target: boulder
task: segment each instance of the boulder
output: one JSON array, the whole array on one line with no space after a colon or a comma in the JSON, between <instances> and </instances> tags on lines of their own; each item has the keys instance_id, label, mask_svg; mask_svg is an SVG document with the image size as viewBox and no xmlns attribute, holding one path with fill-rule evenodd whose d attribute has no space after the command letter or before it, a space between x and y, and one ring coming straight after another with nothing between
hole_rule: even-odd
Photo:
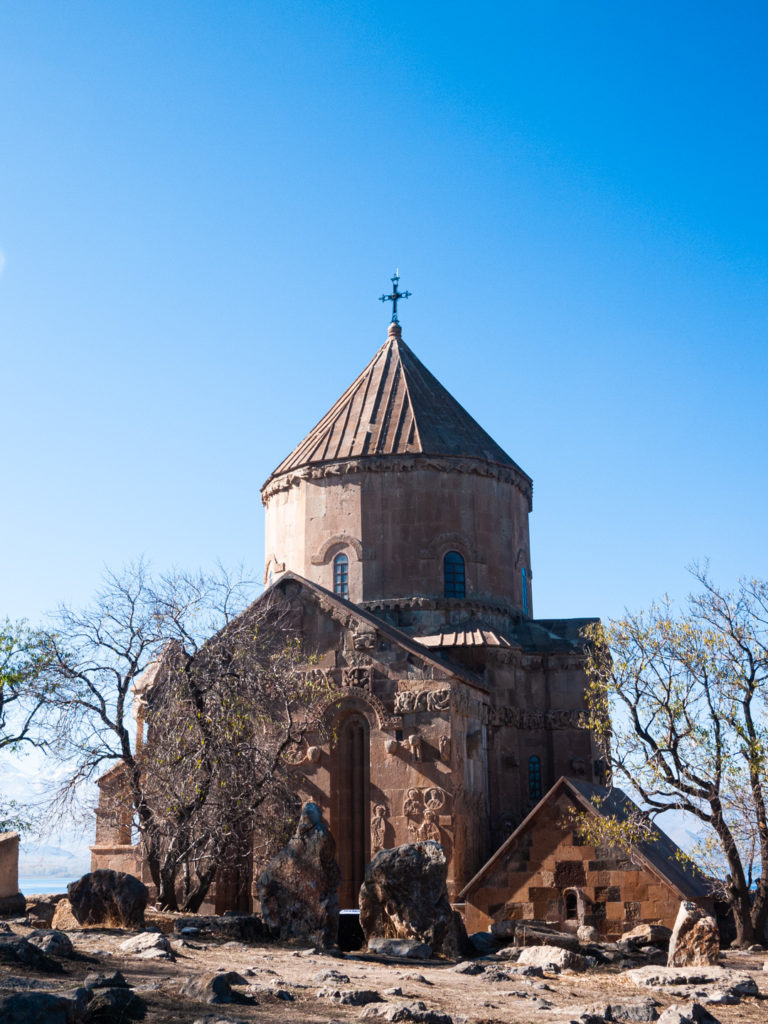
<instances>
[{"instance_id":1,"label":"boulder","mask_svg":"<svg viewBox=\"0 0 768 1024\"><path fill-rule=\"evenodd\" d=\"M39 948L44 953L64 957L70 957L73 953L73 946L71 940L64 932L54 929L35 930L27 936L28 941Z\"/></svg>"},{"instance_id":2,"label":"boulder","mask_svg":"<svg viewBox=\"0 0 768 1024\"><path fill-rule=\"evenodd\" d=\"M652 998L640 1002L611 1004L604 1015L608 1020L641 1024L656 1021L659 1015L656 1001Z\"/></svg>"},{"instance_id":3,"label":"boulder","mask_svg":"<svg viewBox=\"0 0 768 1024\"><path fill-rule=\"evenodd\" d=\"M447 864L442 845L430 840L380 850L366 867L365 878L360 890L360 923L369 946L371 938L383 938L417 940L430 946L434 952L440 952L447 932L452 923L453 915L446 888Z\"/></svg>"},{"instance_id":4,"label":"boulder","mask_svg":"<svg viewBox=\"0 0 768 1024\"><path fill-rule=\"evenodd\" d=\"M0 962L15 965L21 964L39 971L49 973L62 973L62 965L41 951L38 947L24 938L14 935L0 935Z\"/></svg>"},{"instance_id":5,"label":"boulder","mask_svg":"<svg viewBox=\"0 0 768 1024\"><path fill-rule=\"evenodd\" d=\"M717 964L720 952L719 935L715 919L707 915L694 903L685 901L681 903L670 940L667 965L671 967L678 967Z\"/></svg>"},{"instance_id":6,"label":"boulder","mask_svg":"<svg viewBox=\"0 0 768 1024\"><path fill-rule=\"evenodd\" d=\"M664 989L672 995L688 999L715 992L735 997L739 999L743 996L753 996L758 994L758 987L752 972L737 970L716 965L712 966L677 968L648 966L627 970L625 977L636 985L656 989Z\"/></svg>"},{"instance_id":7,"label":"boulder","mask_svg":"<svg viewBox=\"0 0 768 1024\"><path fill-rule=\"evenodd\" d=\"M249 1004L254 1004L256 1000L244 993L239 992L232 986L243 986L248 984L247 979L235 971L208 973L191 977L181 986L181 994L192 998L201 1000L213 1005L234 1003Z\"/></svg>"},{"instance_id":8,"label":"boulder","mask_svg":"<svg viewBox=\"0 0 768 1024\"><path fill-rule=\"evenodd\" d=\"M394 939L375 937L371 937L368 943L368 952L389 956L416 959L429 959L432 954L432 947L425 943L411 939Z\"/></svg>"},{"instance_id":9,"label":"boulder","mask_svg":"<svg viewBox=\"0 0 768 1024\"><path fill-rule=\"evenodd\" d=\"M384 1002L380 994L374 990L362 989L342 989L334 987L327 987L317 991L317 998L327 998L336 1005L355 1006L363 1006L372 1003Z\"/></svg>"},{"instance_id":10,"label":"boulder","mask_svg":"<svg viewBox=\"0 0 768 1024\"><path fill-rule=\"evenodd\" d=\"M456 960L477 955L475 949L467 934L463 917L459 911L454 910L442 942L441 949L443 956Z\"/></svg>"},{"instance_id":11,"label":"boulder","mask_svg":"<svg viewBox=\"0 0 768 1024\"><path fill-rule=\"evenodd\" d=\"M658 1024L719 1024L716 1018L712 1015L699 1003L692 1001L687 1003L670 1006L664 1011L658 1019Z\"/></svg>"},{"instance_id":12,"label":"boulder","mask_svg":"<svg viewBox=\"0 0 768 1024\"><path fill-rule=\"evenodd\" d=\"M64 898L64 894L54 894L52 895L34 895L26 897L26 912L30 925L35 928L51 928L57 903Z\"/></svg>"},{"instance_id":13,"label":"boulder","mask_svg":"<svg viewBox=\"0 0 768 1024\"><path fill-rule=\"evenodd\" d=\"M80 922L75 917L69 900L65 898L58 901L50 924L53 929L67 931L81 928Z\"/></svg>"},{"instance_id":14,"label":"boulder","mask_svg":"<svg viewBox=\"0 0 768 1024\"><path fill-rule=\"evenodd\" d=\"M117 970L109 973L94 973L87 975L84 981L84 987L90 990L116 987L125 988L130 987L121 971Z\"/></svg>"},{"instance_id":15,"label":"boulder","mask_svg":"<svg viewBox=\"0 0 768 1024\"><path fill-rule=\"evenodd\" d=\"M88 1005L85 1017L86 1024L123 1024L131 1020L142 1020L146 1014L147 1006L144 1000L129 988L123 987L110 987L97 991Z\"/></svg>"},{"instance_id":16,"label":"boulder","mask_svg":"<svg viewBox=\"0 0 768 1024\"><path fill-rule=\"evenodd\" d=\"M360 1014L361 1019L376 1018L391 1022L418 1022L418 1024L453 1024L452 1018L448 1015L437 1011L427 1009L426 1005L421 1000L416 1000L406 1003L389 1003L381 1005L372 1004L364 1008Z\"/></svg>"},{"instance_id":17,"label":"boulder","mask_svg":"<svg viewBox=\"0 0 768 1024\"><path fill-rule=\"evenodd\" d=\"M469 940L476 954L482 956L492 954L498 950L499 946L499 942L492 933L486 932L476 932L469 936Z\"/></svg>"},{"instance_id":18,"label":"boulder","mask_svg":"<svg viewBox=\"0 0 768 1024\"><path fill-rule=\"evenodd\" d=\"M132 955L139 955L152 950L157 950L164 953L171 953L171 946L169 941L162 933L156 932L142 932L120 943L118 948L123 952Z\"/></svg>"},{"instance_id":19,"label":"boulder","mask_svg":"<svg viewBox=\"0 0 768 1024\"><path fill-rule=\"evenodd\" d=\"M598 942L599 940L599 933L596 927L580 924L577 929L576 934L579 943L583 945Z\"/></svg>"},{"instance_id":20,"label":"boulder","mask_svg":"<svg viewBox=\"0 0 768 1024\"><path fill-rule=\"evenodd\" d=\"M521 966L539 966L546 969L551 966L558 970L570 969L576 971L585 971L587 964L584 957L567 949L558 946L548 945L540 945L523 948L517 963Z\"/></svg>"},{"instance_id":21,"label":"boulder","mask_svg":"<svg viewBox=\"0 0 768 1024\"><path fill-rule=\"evenodd\" d=\"M26 914L26 899L20 892L12 895L0 897L0 916L17 916Z\"/></svg>"},{"instance_id":22,"label":"boulder","mask_svg":"<svg viewBox=\"0 0 768 1024\"><path fill-rule=\"evenodd\" d=\"M643 923L622 935L622 940L630 943L637 948L641 948L649 946L667 947L672 935L672 931L663 925Z\"/></svg>"},{"instance_id":23,"label":"boulder","mask_svg":"<svg viewBox=\"0 0 768 1024\"><path fill-rule=\"evenodd\" d=\"M141 928L144 924L144 912L147 902L148 890L140 880L129 874L108 869L100 869L85 875L68 886L68 897L73 915L80 924L92 924L131 928Z\"/></svg>"},{"instance_id":24,"label":"boulder","mask_svg":"<svg viewBox=\"0 0 768 1024\"><path fill-rule=\"evenodd\" d=\"M518 922L514 939L515 945L524 947L541 946L551 946L574 951L578 951L580 944L579 938L575 934L562 932L539 925L533 926L524 922Z\"/></svg>"},{"instance_id":25,"label":"boulder","mask_svg":"<svg viewBox=\"0 0 768 1024\"><path fill-rule=\"evenodd\" d=\"M295 834L288 844L269 864L258 880L257 887L264 922L280 940L296 939L313 942L324 947L334 946L337 940L339 921L338 890L340 871L335 857L336 844L318 806L308 802L303 808Z\"/></svg>"},{"instance_id":26,"label":"boulder","mask_svg":"<svg viewBox=\"0 0 768 1024\"><path fill-rule=\"evenodd\" d=\"M27 991L8 995L0 999L0 1021L4 1024L73 1024L80 1003L76 996L69 996L37 991Z\"/></svg>"}]
</instances>

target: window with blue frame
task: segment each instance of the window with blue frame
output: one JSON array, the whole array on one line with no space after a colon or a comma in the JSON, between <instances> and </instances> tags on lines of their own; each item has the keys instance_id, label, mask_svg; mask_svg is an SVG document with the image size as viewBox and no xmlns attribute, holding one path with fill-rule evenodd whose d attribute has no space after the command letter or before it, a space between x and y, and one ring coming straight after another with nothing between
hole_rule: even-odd
<instances>
[{"instance_id":1,"label":"window with blue frame","mask_svg":"<svg viewBox=\"0 0 768 1024\"><path fill-rule=\"evenodd\" d=\"M533 755L528 759L528 776L529 798L531 802L538 802L542 796L542 783L541 762L539 756Z\"/></svg>"},{"instance_id":2,"label":"window with blue frame","mask_svg":"<svg viewBox=\"0 0 768 1024\"><path fill-rule=\"evenodd\" d=\"M334 593L345 598L349 596L348 581L348 557L343 553L336 555L333 561L333 587Z\"/></svg>"},{"instance_id":3,"label":"window with blue frame","mask_svg":"<svg viewBox=\"0 0 768 1024\"><path fill-rule=\"evenodd\" d=\"M465 564L463 556L455 551L448 551L444 557L444 597L464 598L466 587L465 580Z\"/></svg>"}]
</instances>

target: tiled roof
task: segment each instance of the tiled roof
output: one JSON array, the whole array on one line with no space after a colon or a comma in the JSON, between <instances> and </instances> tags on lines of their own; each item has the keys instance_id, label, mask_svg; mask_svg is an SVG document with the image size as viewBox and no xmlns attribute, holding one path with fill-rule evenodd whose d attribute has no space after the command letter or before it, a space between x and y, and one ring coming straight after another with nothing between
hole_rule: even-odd
<instances>
[{"instance_id":1,"label":"tiled roof","mask_svg":"<svg viewBox=\"0 0 768 1024\"><path fill-rule=\"evenodd\" d=\"M414 639L427 648L470 647L485 646L511 648L513 645L508 638L489 628L468 626L468 627L452 629L448 628L436 634L425 636L415 636Z\"/></svg>"},{"instance_id":2,"label":"tiled roof","mask_svg":"<svg viewBox=\"0 0 768 1024\"><path fill-rule=\"evenodd\" d=\"M386 341L363 371L306 437L275 470L270 478L308 465L369 456L406 455L469 457L519 468L497 443L477 423L426 368L402 340L399 324L391 324Z\"/></svg>"}]
</instances>

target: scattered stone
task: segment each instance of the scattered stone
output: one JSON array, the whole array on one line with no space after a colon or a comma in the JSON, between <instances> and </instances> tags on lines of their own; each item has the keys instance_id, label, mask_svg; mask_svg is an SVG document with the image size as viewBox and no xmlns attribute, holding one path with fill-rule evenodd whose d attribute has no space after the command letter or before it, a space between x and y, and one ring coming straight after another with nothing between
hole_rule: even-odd
<instances>
[{"instance_id":1,"label":"scattered stone","mask_svg":"<svg viewBox=\"0 0 768 1024\"><path fill-rule=\"evenodd\" d=\"M378 1003L384 1001L379 993L373 990L361 989L352 989L324 988L317 992L317 998L326 998L337 1005L363 1006L372 1003Z\"/></svg>"},{"instance_id":2,"label":"scattered stone","mask_svg":"<svg viewBox=\"0 0 768 1024\"><path fill-rule=\"evenodd\" d=\"M670 990L673 995L692 996L708 988L731 993L738 996L758 994L758 988L752 973L716 966L679 968L645 966L627 971L626 977L636 985L652 988L661 988Z\"/></svg>"},{"instance_id":3,"label":"scattered stone","mask_svg":"<svg viewBox=\"0 0 768 1024\"><path fill-rule=\"evenodd\" d=\"M713 964L717 963L720 954L719 933L715 919L705 914L694 902L682 901L670 940L667 966L675 967Z\"/></svg>"},{"instance_id":4,"label":"scattered stone","mask_svg":"<svg viewBox=\"0 0 768 1024\"><path fill-rule=\"evenodd\" d=\"M384 994L389 996L393 996L402 997L404 993L400 986L395 986L384 990Z\"/></svg>"},{"instance_id":5,"label":"scattered stone","mask_svg":"<svg viewBox=\"0 0 768 1024\"><path fill-rule=\"evenodd\" d=\"M184 934L187 929L193 929L196 935L207 935L245 942L270 939L270 933L259 915L253 914L228 914L223 916L213 915L200 915L177 917L172 920L172 929L177 934Z\"/></svg>"},{"instance_id":6,"label":"scattered stone","mask_svg":"<svg viewBox=\"0 0 768 1024\"><path fill-rule=\"evenodd\" d=\"M596 927L581 924L578 928L576 934L579 944L587 944L599 941L599 933Z\"/></svg>"},{"instance_id":7,"label":"scattered stone","mask_svg":"<svg viewBox=\"0 0 768 1024\"><path fill-rule=\"evenodd\" d=\"M537 1009L543 1010L550 1009L553 1005L550 1001L537 997L531 999L529 1004L532 1008Z\"/></svg>"},{"instance_id":8,"label":"scattered stone","mask_svg":"<svg viewBox=\"0 0 768 1024\"><path fill-rule=\"evenodd\" d=\"M108 869L101 869L84 875L79 880L68 885L68 897L73 915L80 924L100 924L114 927L139 928L144 926L144 912L147 904L148 890L140 880L129 874Z\"/></svg>"},{"instance_id":9,"label":"scattered stone","mask_svg":"<svg viewBox=\"0 0 768 1024\"><path fill-rule=\"evenodd\" d=\"M110 987L98 991L88 1005L85 1020L89 1024L123 1024L128 1020L140 1020L146 1015L147 1005L144 1000L129 988L117 987Z\"/></svg>"},{"instance_id":10,"label":"scattered stone","mask_svg":"<svg viewBox=\"0 0 768 1024\"><path fill-rule=\"evenodd\" d=\"M575 952L579 949L579 940L577 936L569 933L560 932L554 929L550 929L540 925L533 926L524 922L518 922L515 932L514 944L523 947L546 946L556 947L571 950Z\"/></svg>"},{"instance_id":11,"label":"scattered stone","mask_svg":"<svg viewBox=\"0 0 768 1024\"><path fill-rule=\"evenodd\" d=\"M536 945L524 948L518 960L518 964L522 966L526 965L537 966L547 969L553 966L556 971L567 969L577 971L583 971L587 968L584 957L567 949L550 945Z\"/></svg>"},{"instance_id":12,"label":"scattered stone","mask_svg":"<svg viewBox=\"0 0 768 1024\"><path fill-rule=\"evenodd\" d=\"M747 952L752 953L760 953L764 951L764 947L760 944L756 943L751 945L747 948Z\"/></svg>"},{"instance_id":13,"label":"scattered stone","mask_svg":"<svg viewBox=\"0 0 768 1024\"><path fill-rule=\"evenodd\" d=\"M338 890L340 870L336 861L336 843L318 805L308 802L303 808L295 834L288 844L269 864L258 880L257 885L264 922L280 940L301 939L315 942L324 947L334 946L338 936L339 919Z\"/></svg>"},{"instance_id":14,"label":"scattered stone","mask_svg":"<svg viewBox=\"0 0 768 1024\"><path fill-rule=\"evenodd\" d=\"M360 890L360 924L369 946L373 937L382 938L416 940L429 946L436 952L441 952L443 941L453 921L453 914L446 888L447 862L443 848L435 841L424 841L380 850L366 867L365 878Z\"/></svg>"},{"instance_id":15,"label":"scattered stone","mask_svg":"<svg viewBox=\"0 0 768 1024\"><path fill-rule=\"evenodd\" d=\"M32 927L46 929L51 927L57 903L64 898L65 893L48 895L32 895L26 897L26 913L29 923Z\"/></svg>"},{"instance_id":16,"label":"scattered stone","mask_svg":"<svg viewBox=\"0 0 768 1024\"><path fill-rule=\"evenodd\" d=\"M491 934L501 941L510 941L514 939L515 931L519 922L513 919L505 919L498 921L494 921L491 925Z\"/></svg>"},{"instance_id":17,"label":"scattered stone","mask_svg":"<svg viewBox=\"0 0 768 1024\"><path fill-rule=\"evenodd\" d=\"M69 900L65 898L59 900L56 905L53 917L50 923L51 927L56 930L70 931L81 928L81 924L75 917Z\"/></svg>"},{"instance_id":18,"label":"scattered stone","mask_svg":"<svg viewBox=\"0 0 768 1024\"><path fill-rule=\"evenodd\" d=\"M86 976L84 983L84 987L92 990L97 989L117 987L125 988L129 987L127 982L121 971L118 970L108 974L102 973L93 973Z\"/></svg>"},{"instance_id":19,"label":"scattered stone","mask_svg":"<svg viewBox=\"0 0 768 1024\"><path fill-rule=\"evenodd\" d=\"M63 957L70 957L74 952L72 943L68 935L61 931L53 929L35 930L27 936L28 941L39 948L43 953Z\"/></svg>"},{"instance_id":20,"label":"scattered stone","mask_svg":"<svg viewBox=\"0 0 768 1024\"><path fill-rule=\"evenodd\" d=\"M423 976L425 975L415 972L407 972L400 975L404 980L409 980L430 986L434 984Z\"/></svg>"},{"instance_id":21,"label":"scattered stone","mask_svg":"<svg viewBox=\"0 0 768 1024\"><path fill-rule=\"evenodd\" d=\"M654 1021L658 1018L659 1014L656 1008L657 1004L654 999L649 999L642 1002L634 1003L611 1004L604 1015L608 1020L619 1021L636 1022L643 1024Z\"/></svg>"},{"instance_id":22,"label":"scattered stone","mask_svg":"<svg viewBox=\"0 0 768 1024\"><path fill-rule=\"evenodd\" d=\"M667 948L673 932L667 927L661 925L644 923L637 926L622 936L623 941L628 943L637 948L641 948L650 946Z\"/></svg>"},{"instance_id":23,"label":"scattered stone","mask_svg":"<svg viewBox=\"0 0 768 1024\"><path fill-rule=\"evenodd\" d=\"M171 955L171 946L169 940L161 933L144 931L120 943L118 948L123 952L129 955L140 955L154 951Z\"/></svg>"},{"instance_id":24,"label":"scattered stone","mask_svg":"<svg viewBox=\"0 0 768 1024\"><path fill-rule=\"evenodd\" d=\"M326 982L330 982L336 985L349 984L350 980L349 976L334 969L325 969L316 973L313 978L313 981L318 984L322 984Z\"/></svg>"},{"instance_id":25,"label":"scattered stone","mask_svg":"<svg viewBox=\"0 0 768 1024\"><path fill-rule=\"evenodd\" d=\"M428 1010L426 1006L422 1001L416 1000L409 1003L373 1005L364 1008L359 1016L364 1019L369 1018L378 1018L390 1022L419 1022L419 1024L453 1024L452 1018L448 1015L437 1011Z\"/></svg>"},{"instance_id":26,"label":"scattered stone","mask_svg":"<svg viewBox=\"0 0 768 1024\"><path fill-rule=\"evenodd\" d=\"M432 947L425 943L417 940L371 937L368 941L368 948L369 952L395 957L415 959L429 959L432 954Z\"/></svg>"},{"instance_id":27,"label":"scattered stone","mask_svg":"<svg viewBox=\"0 0 768 1024\"><path fill-rule=\"evenodd\" d=\"M236 1019L228 1017L221 1017L217 1015L212 1015L208 1014L195 1019L194 1024L247 1024L249 1023L241 1019Z\"/></svg>"},{"instance_id":28,"label":"scattered stone","mask_svg":"<svg viewBox=\"0 0 768 1024\"><path fill-rule=\"evenodd\" d=\"M236 991L232 986L248 985L246 978L234 971L223 971L190 978L181 986L181 994L204 1001L210 1004L243 1003L253 1004L255 1001L252 996Z\"/></svg>"},{"instance_id":29,"label":"scattered stone","mask_svg":"<svg viewBox=\"0 0 768 1024\"><path fill-rule=\"evenodd\" d=\"M719 1024L716 1018L709 1013L701 1004L694 1002L679 1004L667 1008L658 1019L658 1024Z\"/></svg>"},{"instance_id":30,"label":"scattered stone","mask_svg":"<svg viewBox=\"0 0 768 1024\"><path fill-rule=\"evenodd\" d=\"M475 975L483 973L486 969L486 965L475 961L468 961L457 964L457 965L451 969L456 973L467 975Z\"/></svg>"},{"instance_id":31,"label":"scattered stone","mask_svg":"<svg viewBox=\"0 0 768 1024\"><path fill-rule=\"evenodd\" d=\"M46 955L38 947L22 937L11 934L12 935L0 935L0 963L20 964L33 969L48 973L62 973L62 965Z\"/></svg>"}]
</instances>

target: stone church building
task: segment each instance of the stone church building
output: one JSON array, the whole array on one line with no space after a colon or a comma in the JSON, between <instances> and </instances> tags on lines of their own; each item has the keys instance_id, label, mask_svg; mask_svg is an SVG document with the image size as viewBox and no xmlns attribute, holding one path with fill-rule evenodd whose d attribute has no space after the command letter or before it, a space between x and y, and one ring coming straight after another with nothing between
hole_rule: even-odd
<instances>
[{"instance_id":1,"label":"stone church building","mask_svg":"<svg viewBox=\"0 0 768 1024\"><path fill-rule=\"evenodd\" d=\"M449 895L455 899L561 775L599 784L600 769L589 732L579 726L585 691L584 656L580 630L590 619L535 619L529 528L533 481L441 385L404 342L398 322L392 322L383 346L314 428L276 468L260 492L266 511L266 582L269 600L282 602L316 662L314 669L332 690L327 707L330 740L306 749L302 766L305 796L320 804L337 841L342 876L340 906L355 908L365 866L376 850L419 839L438 839L447 853ZM129 867L136 850L104 825L93 848L93 866Z\"/></svg>"}]
</instances>

